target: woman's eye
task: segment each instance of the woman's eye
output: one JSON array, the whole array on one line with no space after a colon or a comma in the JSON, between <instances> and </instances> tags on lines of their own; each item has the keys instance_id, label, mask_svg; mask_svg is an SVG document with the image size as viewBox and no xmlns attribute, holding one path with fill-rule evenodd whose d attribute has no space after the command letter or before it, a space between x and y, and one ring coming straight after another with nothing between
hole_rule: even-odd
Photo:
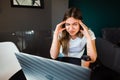
<instances>
[{"instance_id":1,"label":"woman's eye","mask_svg":"<svg viewBox=\"0 0 120 80\"><path fill-rule=\"evenodd\" d=\"M65 26L69 26L71 24L66 23Z\"/></svg>"},{"instance_id":2,"label":"woman's eye","mask_svg":"<svg viewBox=\"0 0 120 80\"><path fill-rule=\"evenodd\" d=\"M74 22L73 26L77 26L79 24L75 23Z\"/></svg>"}]
</instances>

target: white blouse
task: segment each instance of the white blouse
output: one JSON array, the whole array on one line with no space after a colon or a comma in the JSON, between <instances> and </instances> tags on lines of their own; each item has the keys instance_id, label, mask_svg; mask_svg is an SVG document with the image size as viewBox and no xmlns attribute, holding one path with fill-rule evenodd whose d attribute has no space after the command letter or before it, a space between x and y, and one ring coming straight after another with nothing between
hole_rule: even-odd
<instances>
[{"instance_id":1,"label":"white blouse","mask_svg":"<svg viewBox=\"0 0 120 80\"><path fill-rule=\"evenodd\" d=\"M84 53L85 47L86 42L87 44L86 38L84 35L82 38L78 37L75 39L70 39L69 43L69 47L68 51L69 49L68 53L68 57L72 57L81 58ZM93 31L89 30L90 35L92 39L92 40L96 39L95 35L94 35ZM61 45L59 57L61 57L65 56L62 52L62 47Z\"/></svg>"}]
</instances>

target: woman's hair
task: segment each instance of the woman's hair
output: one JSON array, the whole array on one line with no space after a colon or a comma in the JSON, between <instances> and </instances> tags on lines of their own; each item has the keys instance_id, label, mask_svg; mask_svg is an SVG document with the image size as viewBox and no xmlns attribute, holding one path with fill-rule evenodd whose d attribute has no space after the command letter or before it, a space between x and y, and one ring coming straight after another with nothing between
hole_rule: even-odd
<instances>
[{"instance_id":1,"label":"woman's hair","mask_svg":"<svg viewBox=\"0 0 120 80\"><path fill-rule=\"evenodd\" d=\"M62 52L67 55L68 53L69 44L68 43L70 39L69 33L65 30L62 31L62 36L59 37L59 40L62 46L63 50ZM64 21L71 17L75 18L76 19L82 20L82 18L83 20L82 15L79 9L77 8L69 8L68 11L66 11L64 15L63 20ZM82 37L83 36L81 32L80 31L76 34L80 37ZM65 25L61 26L64 27L65 27Z\"/></svg>"}]
</instances>

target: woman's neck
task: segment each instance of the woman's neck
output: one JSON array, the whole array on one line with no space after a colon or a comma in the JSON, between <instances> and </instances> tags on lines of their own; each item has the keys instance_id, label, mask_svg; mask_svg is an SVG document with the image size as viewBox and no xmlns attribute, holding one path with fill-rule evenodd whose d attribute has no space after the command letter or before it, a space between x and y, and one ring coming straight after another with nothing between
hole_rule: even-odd
<instances>
[{"instance_id":1,"label":"woman's neck","mask_svg":"<svg viewBox=\"0 0 120 80\"><path fill-rule=\"evenodd\" d=\"M77 36L71 36L71 37L73 40L77 38Z\"/></svg>"}]
</instances>

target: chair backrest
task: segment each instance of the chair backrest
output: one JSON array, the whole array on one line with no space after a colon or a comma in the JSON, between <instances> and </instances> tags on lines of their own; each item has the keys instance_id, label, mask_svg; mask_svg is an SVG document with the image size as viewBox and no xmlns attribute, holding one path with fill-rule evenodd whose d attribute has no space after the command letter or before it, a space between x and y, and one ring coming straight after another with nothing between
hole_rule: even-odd
<instances>
[{"instance_id":1,"label":"chair backrest","mask_svg":"<svg viewBox=\"0 0 120 80\"><path fill-rule=\"evenodd\" d=\"M12 42L0 42L0 80L7 80L12 76L18 71L22 68L21 67L15 55L15 51L16 52L18 53L19 51L15 44Z\"/></svg>"},{"instance_id":2,"label":"chair backrest","mask_svg":"<svg viewBox=\"0 0 120 80\"><path fill-rule=\"evenodd\" d=\"M120 28L103 28L102 31L102 35L103 39L107 40L115 44L119 44L120 42L120 33L119 35L120 31ZM116 35L117 35L117 36L116 37Z\"/></svg>"},{"instance_id":3,"label":"chair backrest","mask_svg":"<svg viewBox=\"0 0 120 80\"><path fill-rule=\"evenodd\" d=\"M106 40L101 38L97 38L96 41L96 46L98 55L98 59L100 60L103 65L115 71L120 73L120 57L119 59L120 55L120 48L119 48L114 44Z\"/></svg>"}]
</instances>

